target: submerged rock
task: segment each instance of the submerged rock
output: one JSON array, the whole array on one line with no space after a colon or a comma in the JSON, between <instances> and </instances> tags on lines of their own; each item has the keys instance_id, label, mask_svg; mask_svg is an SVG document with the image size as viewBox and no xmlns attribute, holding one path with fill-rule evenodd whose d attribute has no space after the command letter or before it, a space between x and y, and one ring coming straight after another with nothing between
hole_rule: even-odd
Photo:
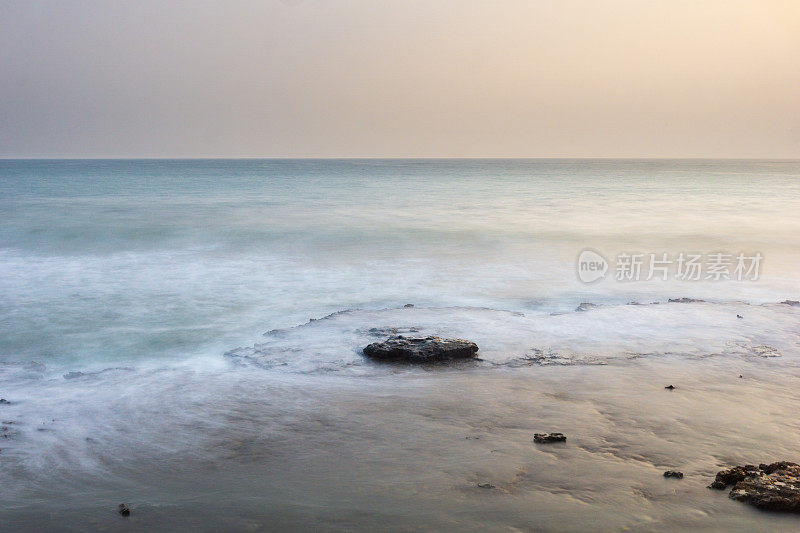
<instances>
[{"instance_id":1,"label":"submerged rock","mask_svg":"<svg viewBox=\"0 0 800 533\"><path fill-rule=\"evenodd\" d=\"M588 311L589 310L598 308L599 306L596 304L588 302L583 302L576 307L575 311L578 312Z\"/></svg>"},{"instance_id":2,"label":"submerged rock","mask_svg":"<svg viewBox=\"0 0 800 533\"><path fill-rule=\"evenodd\" d=\"M800 513L800 465L790 462L782 461L768 464L738 466L718 472L714 482L708 487L722 490L728 486L733 485L728 497L736 500L749 503L760 509Z\"/></svg>"},{"instance_id":3,"label":"submerged rock","mask_svg":"<svg viewBox=\"0 0 800 533\"><path fill-rule=\"evenodd\" d=\"M800 301L794 300L788 300L788 299L781 302L779 303L792 306L800 306Z\"/></svg>"},{"instance_id":4,"label":"submerged rock","mask_svg":"<svg viewBox=\"0 0 800 533\"><path fill-rule=\"evenodd\" d=\"M11 403L11 402L3 398L0 398L0 405L10 405Z\"/></svg>"},{"instance_id":5,"label":"submerged rock","mask_svg":"<svg viewBox=\"0 0 800 533\"><path fill-rule=\"evenodd\" d=\"M677 471L668 470L663 473L664 478L673 478L682 479L684 476L683 472Z\"/></svg>"},{"instance_id":6,"label":"submerged rock","mask_svg":"<svg viewBox=\"0 0 800 533\"><path fill-rule=\"evenodd\" d=\"M414 333L419 333L419 328L415 326L409 327L374 327L367 330L359 330L359 333L364 333L371 336L380 337L384 337L397 336L401 334Z\"/></svg>"},{"instance_id":7,"label":"submerged rock","mask_svg":"<svg viewBox=\"0 0 800 533\"><path fill-rule=\"evenodd\" d=\"M668 299L668 302L673 303L699 303L704 302L704 300L685 297L680 297L682 298L672 298Z\"/></svg>"},{"instance_id":8,"label":"submerged rock","mask_svg":"<svg viewBox=\"0 0 800 533\"><path fill-rule=\"evenodd\" d=\"M542 433L534 434L534 442L539 443L566 442L566 436L561 433L548 433L550 434Z\"/></svg>"},{"instance_id":9,"label":"submerged rock","mask_svg":"<svg viewBox=\"0 0 800 533\"><path fill-rule=\"evenodd\" d=\"M496 487L490 483L478 483L477 486L478 488L487 489L493 489Z\"/></svg>"},{"instance_id":10,"label":"submerged rock","mask_svg":"<svg viewBox=\"0 0 800 533\"><path fill-rule=\"evenodd\" d=\"M459 339L444 339L432 336L421 338L407 338L401 335L396 335L384 341L370 344L363 349L364 355L375 359L387 361L403 361L415 363L424 363L474 358L478 350L478 346L470 341Z\"/></svg>"},{"instance_id":11,"label":"submerged rock","mask_svg":"<svg viewBox=\"0 0 800 533\"><path fill-rule=\"evenodd\" d=\"M125 504L124 503L120 503L117 508L117 512L122 516L126 517L130 516L130 511L129 507Z\"/></svg>"}]
</instances>

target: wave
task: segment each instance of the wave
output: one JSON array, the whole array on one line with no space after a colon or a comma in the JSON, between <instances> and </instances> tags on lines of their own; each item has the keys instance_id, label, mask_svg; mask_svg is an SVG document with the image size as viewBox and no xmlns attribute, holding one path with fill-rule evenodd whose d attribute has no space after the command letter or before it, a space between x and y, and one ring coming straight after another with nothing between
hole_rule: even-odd
<instances>
[{"instance_id":1,"label":"wave","mask_svg":"<svg viewBox=\"0 0 800 533\"><path fill-rule=\"evenodd\" d=\"M740 302L719 303L679 297L668 301L629 305L598 305L585 302L569 313L522 313L498 309L477 307L405 307L376 310L356 309L342 310L291 328L272 330L264 334L265 340L250 347L240 347L229 351L224 355L235 363L275 370L305 373L351 371L375 372L381 366L364 358L360 351L365 345L395 334L465 338L476 342L480 348L478 365L489 366L603 364L642 357L677 356L696 358L714 356L756 358L800 355L797 332L800 327L800 308L790 302L754 305Z\"/></svg>"}]
</instances>

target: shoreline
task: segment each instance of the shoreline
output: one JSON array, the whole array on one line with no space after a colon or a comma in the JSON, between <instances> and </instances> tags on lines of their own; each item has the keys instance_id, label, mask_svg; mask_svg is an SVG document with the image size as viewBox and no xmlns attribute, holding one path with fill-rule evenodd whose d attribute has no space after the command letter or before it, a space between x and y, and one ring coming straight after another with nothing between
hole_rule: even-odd
<instances>
[{"instance_id":1,"label":"shoreline","mask_svg":"<svg viewBox=\"0 0 800 533\"><path fill-rule=\"evenodd\" d=\"M265 372L228 384L240 390L237 397L222 398L206 416L204 433L185 450L150 455L134 448L126 458L100 454L113 477L94 487L82 474L52 473L63 488L18 495L0 514L0 524L43 528L128 527L122 519L142 527L174 528L195 524L199 529L268 530L281 523L288 528L369 530L380 527L475 530L505 528L548 531L593 529L666 530L675 528L792 530L800 526L800 516L758 511L707 487L717 471L737 464L796 459L800 428L796 421L798 365L790 362L664 357L612 362L602 366L547 366L500 369L473 368L456 371L329 379L319 376L294 386ZM568 441L544 446L532 443L534 432L566 433ZM125 501L133 511L127 520L113 514L118 501ZM674 469L685 473L683 480L665 479L662 472Z\"/></svg>"}]
</instances>

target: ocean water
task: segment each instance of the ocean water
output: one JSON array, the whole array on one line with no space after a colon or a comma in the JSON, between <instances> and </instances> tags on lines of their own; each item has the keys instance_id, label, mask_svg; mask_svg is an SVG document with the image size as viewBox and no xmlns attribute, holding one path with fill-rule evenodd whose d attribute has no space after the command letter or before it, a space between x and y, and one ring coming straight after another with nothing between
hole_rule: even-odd
<instances>
[{"instance_id":1,"label":"ocean water","mask_svg":"<svg viewBox=\"0 0 800 533\"><path fill-rule=\"evenodd\" d=\"M800 300L800 162L710 160L0 160L0 394L4 399L0 496L12 526L54 526L38 517L42 507L65 513L71 526L118 525L109 507L129 498L150 526L181 523L197 504L222 518L202 524L243 530L302 524L326 528L386 525L407 526L420 499L370 489L369 478L393 477L423 499L421 485L433 484L442 508L425 510L429 528L510 526L509 511L524 529L526 512L498 501L466 524L457 521L465 496L461 487L475 476L442 458L448 445L425 435L474 434L475 420L461 428L449 402L471 390L495 416L512 416L500 409L524 389L531 395L543 383L568 396L589 372L592 382L625 389L664 362L687 380L747 370L771 379L772 390L788 391L776 401L787 412L800 405L783 378L796 376L799 358L800 307L783 301ZM619 254L718 254L763 255L757 279L683 280L670 271L668 279L617 281L613 264ZM470 338L480 345L480 362L441 370L378 366L363 359L359 348L393 331ZM558 489L575 501L560 502L536 480L523 495L508 489L520 506L529 495L540 507L596 504L620 517L620 527L668 526L623 498L581 500L581 486ZM588 247L611 263L606 279L583 284L577 273L577 256ZM399 404L420 417L394 421L436 453L405 455L414 444L387 426ZM698 441L697 472L709 473L713 446ZM616 432L643 431L646 421L615 420ZM343 490L339 460L363 492ZM481 418L481 405L473 405L460 419ZM546 529L565 525L563 516L538 524ZM608 397L599 412L608 413L617 397ZM613 445L589 447L600 458ZM705 513L730 513L721 502ZM754 414L753 423L778 423ZM659 517L675 510L668 501Z\"/></svg>"}]
</instances>

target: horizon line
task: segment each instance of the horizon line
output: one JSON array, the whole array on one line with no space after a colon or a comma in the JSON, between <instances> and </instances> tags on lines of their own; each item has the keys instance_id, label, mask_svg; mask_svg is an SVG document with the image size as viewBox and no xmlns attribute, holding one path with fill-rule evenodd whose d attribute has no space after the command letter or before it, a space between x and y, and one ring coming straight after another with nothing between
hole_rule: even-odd
<instances>
[{"instance_id":1,"label":"horizon line","mask_svg":"<svg viewBox=\"0 0 800 533\"><path fill-rule=\"evenodd\" d=\"M286 160L330 161L399 160L477 160L604 160L655 161L663 160L708 161L712 160L747 161L800 161L800 157L644 157L617 157L601 156L597 157L585 156L563 157L531 157L527 156L513 157L448 157L444 156L428 157L387 157L377 156L355 157L317 157L301 156L297 157L273 156L245 156L223 157L216 156L178 157L145 157L104 156L100 157L0 157L0 161L111 161L118 160L141 161L179 161L204 160L211 161L252 160L271 160L275 161Z\"/></svg>"}]
</instances>

